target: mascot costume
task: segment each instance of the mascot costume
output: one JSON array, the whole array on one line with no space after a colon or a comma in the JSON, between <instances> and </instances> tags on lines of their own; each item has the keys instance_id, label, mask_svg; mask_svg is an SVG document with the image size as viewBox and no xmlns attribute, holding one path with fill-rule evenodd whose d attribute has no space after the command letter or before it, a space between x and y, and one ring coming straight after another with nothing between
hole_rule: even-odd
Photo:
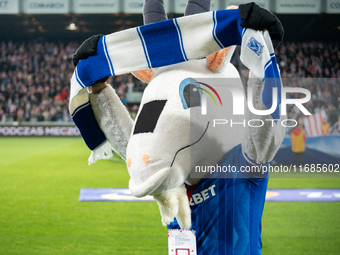
<instances>
[{"instance_id":1,"label":"mascot costume","mask_svg":"<svg viewBox=\"0 0 340 255\"><path fill-rule=\"evenodd\" d=\"M280 104L281 82L273 48L282 41L283 29L275 15L253 3L246 4L224 10L209 12L210 0L188 1L184 17L167 20L162 0L146 0L143 11L145 25L103 36L97 35L86 40L74 55L73 62L76 67L71 82L70 112L87 145L92 152L88 163L92 163L115 151L125 160L130 175L129 188L132 194L137 197L152 195L158 203L163 223L170 229L190 229L195 231L197 242L197 254L261 254L262 247L261 234L261 221L269 175L263 169L270 164L282 142L286 129L280 124L284 117L279 113ZM104 82L108 76L129 73L148 83L143 96L138 114L134 122L112 87ZM241 62L251 70L247 86L248 104L239 104L236 109L235 97L244 98L244 90L239 74L230 61L236 45L241 47ZM208 91L218 97L220 105L215 106L212 98L207 97ZM216 120L228 120L228 125L217 125ZM210 170L215 166L214 171L197 171L197 167ZM227 88L227 93L220 90L221 86ZM229 168L233 171L216 171ZM245 171L245 169L256 169L259 171ZM99 86L99 91L91 93L95 89ZM245 114L234 114L243 110Z\"/></svg>"}]
</instances>

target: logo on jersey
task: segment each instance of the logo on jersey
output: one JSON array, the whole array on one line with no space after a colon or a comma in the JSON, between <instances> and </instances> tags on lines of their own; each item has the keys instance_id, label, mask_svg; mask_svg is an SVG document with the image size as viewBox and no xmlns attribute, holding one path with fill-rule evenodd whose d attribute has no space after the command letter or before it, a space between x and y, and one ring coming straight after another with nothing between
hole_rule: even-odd
<instances>
[{"instance_id":1,"label":"logo on jersey","mask_svg":"<svg viewBox=\"0 0 340 255\"><path fill-rule=\"evenodd\" d=\"M259 56L262 54L264 46L253 37L251 37L248 41L247 43L247 47L251 49L253 51Z\"/></svg>"},{"instance_id":2,"label":"logo on jersey","mask_svg":"<svg viewBox=\"0 0 340 255\"><path fill-rule=\"evenodd\" d=\"M190 199L190 205L193 206L199 204L203 202L211 197L215 196L216 194L214 189L216 185L214 184L208 188L194 194L193 193Z\"/></svg>"}]
</instances>

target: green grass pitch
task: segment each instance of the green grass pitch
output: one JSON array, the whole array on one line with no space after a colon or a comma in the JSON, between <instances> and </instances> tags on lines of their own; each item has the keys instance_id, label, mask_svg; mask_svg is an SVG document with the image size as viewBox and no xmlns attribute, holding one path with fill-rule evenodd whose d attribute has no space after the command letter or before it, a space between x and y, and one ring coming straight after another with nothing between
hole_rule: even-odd
<instances>
[{"instance_id":1,"label":"green grass pitch","mask_svg":"<svg viewBox=\"0 0 340 255\"><path fill-rule=\"evenodd\" d=\"M78 202L80 188L112 188L127 187L129 177L124 163L102 160L89 167L86 162L90 153L81 138L8 138L0 137L0 254L73 254L144 254L167 255L167 229L162 226L158 207L155 202ZM266 202L263 219L263 255L283 254L288 255L339 254L340 246L340 203L290 203ZM276 179L269 180L269 188L340 188L340 179Z\"/></svg>"}]
</instances>

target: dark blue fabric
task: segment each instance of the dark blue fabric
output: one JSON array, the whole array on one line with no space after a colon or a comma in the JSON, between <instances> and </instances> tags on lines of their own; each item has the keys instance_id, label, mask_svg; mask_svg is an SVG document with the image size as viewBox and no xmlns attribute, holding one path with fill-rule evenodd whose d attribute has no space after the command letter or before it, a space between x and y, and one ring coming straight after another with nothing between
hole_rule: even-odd
<instances>
[{"instance_id":1,"label":"dark blue fabric","mask_svg":"<svg viewBox=\"0 0 340 255\"><path fill-rule=\"evenodd\" d=\"M240 46L242 41L242 36L241 36L243 28L240 24L242 21L239 15L239 10L237 9L233 9L235 10L222 10L214 11L212 15L216 14L216 21L214 16L214 23L216 22L214 31L218 41L222 43L223 47L227 47L232 45L236 45ZM221 45L220 46L222 49Z\"/></svg>"},{"instance_id":2,"label":"dark blue fabric","mask_svg":"<svg viewBox=\"0 0 340 255\"><path fill-rule=\"evenodd\" d=\"M101 130L96 120L90 104L86 103L75 110L73 116L72 115L73 120L80 132L86 144L89 148L91 150L93 150L103 143L106 139L106 138L104 134Z\"/></svg>"},{"instance_id":3,"label":"dark blue fabric","mask_svg":"<svg viewBox=\"0 0 340 255\"><path fill-rule=\"evenodd\" d=\"M111 75L110 66L107 58L106 57L103 44L103 39L104 41L105 37L101 37L98 42L96 51L94 54L90 56L86 59L80 61L76 67L78 76L79 76L78 83L80 78L82 84L86 87L87 87L93 84L98 80ZM114 72L113 70L113 74L114 76Z\"/></svg>"},{"instance_id":4,"label":"dark blue fabric","mask_svg":"<svg viewBox=\"0 0 340 255\"><path fill-rule=\"evenodd\" d=\"M173 64L178 63L186 61L185 60L182 53L180 43L180 39L176 27L173 20L168 20L141 26L140 29L141 33L145 43L146 49L149 58L151 63L151 67L159 67Z\"/></svg>"},{"instance_id":5,"label":"dark blue fabric","mask_svg":"<svg viewBox=\"0 0 340 255\"><path fill-rule=\"evenodd\" d=\"M268 180L267 178L208 178L201 180L197 185L188 187L188 192L192 190L190 201L190 206L192 213L192 224L191 229L196 231L198 255L214 254L215 255L241 255L246 254L253 255L257 255L261 254L262 247L261 234L261 219L264 206ZM242 165L247 166L251 165L244 158L242 152L241 145L238 145L224 156L218 165L223 166L235 166L240 170ZM176 220L167 227L170 229L180 229ZM234 177L248 177L238 173ZM208 197L202 202L204 195ZM224 177L217 175L213 177Z\"/></svg>"}]
</instances>

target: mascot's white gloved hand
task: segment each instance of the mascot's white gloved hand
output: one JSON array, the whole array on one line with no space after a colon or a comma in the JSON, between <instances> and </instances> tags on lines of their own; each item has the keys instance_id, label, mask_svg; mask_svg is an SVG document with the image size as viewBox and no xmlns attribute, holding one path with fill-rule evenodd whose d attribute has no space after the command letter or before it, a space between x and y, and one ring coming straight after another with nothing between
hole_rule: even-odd
<instances>
[{"instance_id":1,"label":"mascot's white gloved hand","mask_svg":"<svg viewBox=\"0 0 340 255\"><path fill-rule=\"evenodd\" d=\"M187 195L186 189L184 185L181 185L180 187L168 190L164 192L159 195L155 195L154 197L157 202L159 206L162 219L162 224L165 226L171 223L174 219L176 217L178 223L181 229L189 229L191 226L191 212Z\"/></svg>"}]
</instances>

